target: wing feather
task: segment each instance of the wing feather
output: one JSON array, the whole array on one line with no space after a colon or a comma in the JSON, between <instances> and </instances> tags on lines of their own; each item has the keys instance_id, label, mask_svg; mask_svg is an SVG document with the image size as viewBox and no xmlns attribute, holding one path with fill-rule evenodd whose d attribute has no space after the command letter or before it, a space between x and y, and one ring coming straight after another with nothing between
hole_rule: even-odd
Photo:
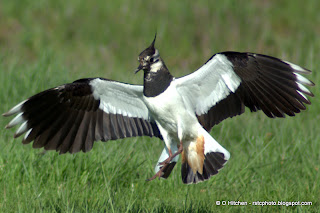
<instances>
[{"instance_id":1,"label":"wing feather","mask_svg":"<svg viewBox=\"0 0 320 213\"><path fill-rule=\"evenodd\" d=\"M194 111L203 127L208 131L215 125L227 118L242 114L246 105L252 112L261 110L269 117L285 117L285 114L293 116L306 108L304 104L311 104L306 96L314 96L305 86L312 86L315 84L300 74L309 74L311 71L286 61L283 61L277 58L260 54L232 52L223 52L217 54L212 57L199 69L195 72L186 76L176 79L177 90L183 98L186 105Z\"/></svg>"},{"instance_id":2,"label":"wing feather","mask_svg":"<svg viewBox=\"0 0 320 213\"><path fill-rule=\"evenodd\" d=\"M26 144L33 141L33 147L38 148L43 147L47 150L55 150L61 153L69 152L73 153L81 151L86 152L92 149L94 141L102 141L115 140L121 138L139 136L154 136L162 138L157 126L150 115L148 110L142 99L143 95L143 87L138 85L131 85L100 78L95 78L91 79L81 79L69 84L67 84L41 92L22 102L3 115L8 116L18 114L5 128L10 128L17 125L21 125L14 137L18 137L27 131L22 143Z\"/></svg>"}]
</instances>

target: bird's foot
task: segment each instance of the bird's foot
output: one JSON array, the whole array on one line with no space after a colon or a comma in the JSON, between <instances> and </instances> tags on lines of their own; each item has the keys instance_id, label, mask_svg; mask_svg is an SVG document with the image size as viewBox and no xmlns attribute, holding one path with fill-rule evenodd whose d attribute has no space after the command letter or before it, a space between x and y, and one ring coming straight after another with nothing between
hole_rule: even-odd
<instances>
[{"instance_id":1,"label":"bird's foot","mask_svg":"<svg viewBox=\"0 0 320 213\"><path fill-rule=\"evenodd\" d=\"M164 161L158 164L161 165L165 165L169 164L172 160L174 158L178 155L183 151L183 148L182 141L180 141L180 146L179 144L178 151L174 154L173 155L170 149L169 150L169 157Z\"/></svg>"},{"instance_id":2,"label":"bird's foot","mask_svg":"<svg viewBox=\"0 0 320 213\"><path fill-rule=\"evenodd\" d=\"M177 152L174 154L173 155L170 148L169 151L169 157L167 159L160 163L158 164L162 166L158 172L152 177L146 180L146 181L150 181L153 180L158 177L159 177L160 180L160 176L161 178L163 172L169 164L173 158L180 154L183 150L182 141L180 141L180 145Z\"/></svg>"},{"instance_id":3,"label":"bird's foot","mask_svg":"<svg viewBox=\"0 0 320 213\"><path fill-rule=\"evenodd\" d=\"M165 169L169 164L168 162L166 165L162 166L158 172L152 177L146 180L147 181L151 181L158 177L160 180L160 176L161 177L163 172Z\"/></svg>"}]
</instances>

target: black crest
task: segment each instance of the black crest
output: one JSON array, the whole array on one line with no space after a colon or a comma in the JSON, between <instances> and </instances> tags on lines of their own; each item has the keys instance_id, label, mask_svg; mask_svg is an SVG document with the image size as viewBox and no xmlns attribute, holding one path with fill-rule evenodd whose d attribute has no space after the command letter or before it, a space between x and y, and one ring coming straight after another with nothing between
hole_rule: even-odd
<instances>
[{"instance_id":1,"label":"black crest","mask_svg":"<svg viewBox=\"0 0 320 213\"><path fill-rule=\"evenodd\" d=\"M139 57L143 57L142 58L146 56L151 56L155 54L155 49L154 45L156 40L156 33L153 41L150 46L140 53Z\"/></svg>"}]
</instances>

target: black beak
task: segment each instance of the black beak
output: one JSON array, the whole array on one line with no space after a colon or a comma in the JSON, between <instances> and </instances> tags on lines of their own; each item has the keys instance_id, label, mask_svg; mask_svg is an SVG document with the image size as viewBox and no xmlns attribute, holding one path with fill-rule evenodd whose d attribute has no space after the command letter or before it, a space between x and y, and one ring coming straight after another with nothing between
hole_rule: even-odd
<instances>
[{"instance_id":1,"label":"black beak","mask_svg":"<svg viewBox=\"0 0 320 213\"><path fill-rule=\"evenodd\" d=\"M143 69L143 65L142 67L141 63L135 71L135 74L139 72L139 71Z\"/></svg>"}]
</instances>

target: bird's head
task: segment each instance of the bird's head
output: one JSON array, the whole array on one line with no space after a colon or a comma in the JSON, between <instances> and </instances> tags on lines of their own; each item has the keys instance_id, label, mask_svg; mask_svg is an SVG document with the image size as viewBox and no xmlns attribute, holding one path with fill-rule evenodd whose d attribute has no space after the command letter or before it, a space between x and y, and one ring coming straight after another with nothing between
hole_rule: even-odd
<instances>
[{"instance_id":1,"label":"bird's head","mask_svg":"<svg viewBox=\"0 0 320 213\"><path fill-rule=\"evenodd\" d=\"M135 73L140 72L138 71L143 70L146 72L155 72L159 69L160 69L163 63L162 63L159 52L154 46L156 38L156 34L155 37L153 41L150 46L140 53L139 57L138 58L139 63L140 63L138 67L135 71Z\"/></svg>"}]
</instances>

